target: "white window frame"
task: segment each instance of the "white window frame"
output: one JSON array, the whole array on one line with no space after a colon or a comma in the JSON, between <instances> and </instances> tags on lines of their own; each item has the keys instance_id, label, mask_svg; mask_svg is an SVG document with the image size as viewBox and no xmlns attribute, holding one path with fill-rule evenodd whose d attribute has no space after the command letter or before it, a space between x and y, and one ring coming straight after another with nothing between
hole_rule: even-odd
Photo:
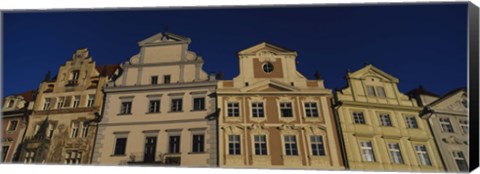
<instances>
[{"instance_id":1,"label":"white window frame","mask_svg":"<svg viewBox=\"0 0 480 174\"><path fill-rule=\"evenodd\" d=\"M18 126L19 121L17 120L11 120L8 122L7 131L11 132L12 131L16 131ZM12 126L14 126L14 128L12 130ZM13 125L13 122L15 122L15 124Z\"/></svg>"},{"instance_id":2,"label":"white window frame","mask_svg":"<svg viewBox=\"0 0 480 174\"><path fill-rule=\"evenodd\" d=\"M359 141L360 150L362 158L362 161L367 162L374 162L376 161L375 154L373 147L373 144L371 140L363 140Z\"/></svg>"},{"instance_id":3,"label":"white window frame","mask_svg":"<svg viewBox=\"0 0 480 174\"><path fill-rule=\"evenodd\" d=\"M406 127L410 129L415 129L419 128L419 125L417 120L415 116L411 115L407 115L407 117L406 115L404 119L405 121ZM413 123L411 119L411 118L413 118Z\"/></svg>"},{"instance_id":4,"label":"white window frame","mask_svg":"<svg viewBox=\"0 0 480 174\"><path fill-rule=\"evenodd\" d=\"M160 113L161 109L161 100L159 99L151 99L149 100L148 109L148 113Z\"/></svg>"},{"instance_id":5,"label":"white window frame","mask_svg":"<svg viewBox=\"0 0 480 174\"><path fill-rule=\"evenodd\" d=\"M95 101L95 95L94 94L90 94L89 96L88 94L87 107L92 107L94 105Z\"/></svg>"},{"instance_id":6,"label":"white window frame","mask_svg":"<svg viewBox=\"0 0 480 174\"><path fill-rule=\"evenodd\" d=\"M67 151L65 154L65 159L64 163L66 164L75 165L81 164L82 154L82 152L78 151Z\"/></svg>"},{"instance_id":7,"label":"white window frame","mask_svg":"<svg viewBox=\"0 0 480 174\"><path fill-rule=\"evenodd\" d=\"M381 126L392 127L393 125L391 117L389 113L381 113L379 114L379 118L380 124ZM387 122L387 119L389 121ZM390 124L386 124L388 123L389 123Z\"/></svg>"},{"instance_id":8,"label":"white window frame","mask_svg":"<svg viewBox=\"0 0 480 174\"><path fill-rule=\"evenodd\" d=\"M469 134L469 127L468 120L464 119L460 119L459 122L460 127L461 127L464 134Z\"/></svg>"},{"instance_id":9,"label":"white window frame","mask_svg":"<svg viewBox=\"0 0 480 174\"><path fill-rule=\"evenodd\" d=\"M386 92L384 87L382 86L376 86L376 93L378 97L386 97Z\"/></svg>"},{"instance_id":10,"label":"white window frame","mask_svg":"<svg viewBox=\"0 0 480 174\"><path fill-rule=\"evenodd\" d=\"M367 92L367 96L369 96L373 97L377 96L377 94L375 90L375 86L368 85L366 86Z\"/></svg>"},{"instance_id":11,"label":"white window frame","mask_svg":"<svg viewBox=\"0 0 480 174\"><path fill-rule=\"evenodd\" d=\"M287 156L298 156L300 155L298 143L298 139L297 135L291 134L286 134L282 136L283 140L283 144L284 154ZM288 149L287 150L287 145L290 145L290 148ZM295 146L295 152L293 148L291 147ZM288 152L292 153L290 154L286 153ZM291 139L293 136L294 140ZM296 153L293 153L294 152Z\"/></svg>"},{"instance_id":12,"label":"white window frame","mask_svg":"<svg viewBox=\"0 0 480 174\"><path fill-rule=\"evenodd\" d=\"M305 117L308 118L316 118L320 117L320 113L319 106L318 102L312 101L307 101L303 102L303 104L305 113ZM307 113L308 110L310 114L310 117ZM316 115L312 113L314 113L315 109L316 111ZM313 103L316 106L312 106Z\"/></svg>"},{"instance_id":13,"label":"white window frame","mask_svg":"<svg viewBox=\"0 0 480 174\"><path fill-rule=\"evenodd\" d=\"M309 137L310 141L311 153L312 156L326 156L327 154L325 146L325 139L323 135L310 135ZM317 148L318 152L317 153L319 154L314 154L314 150L315 149L311 148L315 146ZM319 141L317 141L317 139L319 136ZM323 151L323 154L319 153L322 151ZM315 141L314 139L315 137ZM323 150L320 150L321 149Z\"/></svg>"},{"instance_id":14,"label":"white window frame","mask_svg":"<svg viewBox=\"0 0 480 174\"><path fill-rule=\"evenodd\" d=\"M455 132L452 124L450 120L450 118L444 117L439 117L439 122L442 129L442 132L449 133L453 133Z\"/></svg>"},{"instance_id":15,"label":"white window frame","mask_svg":"<svg viewBox=\"0 0 480 174\"><path fill-rule=\"evenodd\" d=\"M252 101L250 107L251 105L251 116L254 118L264 118L266 117L265 110L265 106L264 102L258 101ZM255 113L258 113L256 114L254 114L254 113L255 110ZM261 113L263 114L260 114Z\"/></svg>"},{"instance_id":16,"label":"white window frame","mask_svg":"<svg viewBox=\"0 0 480 174\"><path fill-rule=\"evenodd\" d=\"M44 99L43 110L48 110L50 108L51 102L51 98L47 97L49 98L46 98Z\"/></svg>"},{"instance_id":17,"label":"white window frame","mask_svg":"<svg viewBox=\"0 0 480 174\"><path fill-rule=\"evenodd\" d=\"M403 156L402 155L400 145L398 142L390 142L386 144L391 158L390 159L392 163L397 164L404 164Z\"/></svg>"},{"instance_id":18,"label":"white window frame","mask_svg":"<svg viewBox=\"0 0 480 174\"><path fill-rule=\"evenodd\" d=\"M133 102L132 100L127 100L129 101L121 101L120 110L119 115L128 115L132 114L132 110Z\"/></svg>"},{"instance_id":19,"label":"white window frame","mask_svg":"<svg viewBox=\"0 0 480 174\"><path fill-rule=\"evenodd\" d=\"M430 156L429 157L427 146L423 144L416 144L418 145L414 145L414 149L418 160L420 165L427 166L432 166L432 164Z\"/></svg>"},{"instance_id":20,"label":"white window frame","mask_svg":"<svg viewBox=\"0 0 480 174\"><path fill-rule=\"evenodd\" d=\"M265 156L269 155L268 149L268 140L267 135L263 134L255 134L252 136L253 140L253 150L252 154L256 156ZM259 144L259 150L260 154L256 154L257 149L256 148L256 144ZM263 144L265 145L265 149L264 149L260 146ZM257 142L257 137L264 138L263 140L260 139L259 138ZM265 154L262 153L262 150L266 151L265 152Z\"/></svg>"},{"instance_id":21,"label":"white window frame","mask_svg":"<svg viewBox=\"0 0 480 174\"><path fill-rule=\"evenodd\" d=\"M65 97L58 97L57 108L58 109L62 109L64 107Z\"/></svg>"},{"instance_id":22,"label":"white window frame","mask_svg":"<svg viewBox=\"0 0 480 174\"><path fill-rule=\"evenodd\" d=\"M279 101L280 117L286 118L290 118L294 117L294 107L293 102L289 102L281 101L280 103ZM282 109L289 109L291 113L291 115L289 116L285 116L282 111ZM286 106L289 104L291 106Z\"/></svg>"},{"instance_id":23,"label":"white window frame","mask_svg":"<svg viewBox=\"0 0 480 174\"><path fill-rule=\"evenodd\" d=\"M72 122L71 127L70 138L76 138L78 137L78 133L80 124L79 122Z\"/></svg>"},{"instance_id":24,"label":"white window frame","mask_svg":"<svg viewBox=\"0 0 480 174\"><path fill-rule=\"evenodd\" d=\"M29 164L31 164L33 161L35 154L35 152L31 151L27 151L25 154L25 156L24 163Z\"/></svg>"},{"instance_id":25,"label":"white window frame","mask_svg":"<svg viewBox=\"0 0 480 174\"><path fill-rule=\"evenodd\" d=\"M227 135L227 154L229 155L242 155L243 151L242 150L242 136L238 134L229 134L231 135ZM239 145L238 149L236 148L233 148L233 152L236 152L236 150L240 150L238 154L236 153L231 154L230 151L230 144L234 144L233 147L235 147L235 144L237 144ZM230 138L232 136L238 137L238 141L235 137L232 141Z\"/></svg>"},{"instance_id":26,"label":"white window frame","mask_svg":"<svg viewBox=\"0 0 480 174\"><path fill-rule=\"evenodd\" d=\"M364 125L368 122L366 122L366 117L363 111L352 111L352 118L353 124L360 124ZM358 117L358 119L355 118ZM360 121L363 120L363 122ZM358 120L359 122L356 121Z\"/></svg>"},{"instance_id":27,"label":"white window frame","mask_svg":"<svg viewBox=\"0 0 480 174\"><path fill-rule=\"evenodd\" d=\"M73 99L73 108L78 108L80 104L80 96L76 95L78 96L74 96Z\"/></svg>"}]
</instances>

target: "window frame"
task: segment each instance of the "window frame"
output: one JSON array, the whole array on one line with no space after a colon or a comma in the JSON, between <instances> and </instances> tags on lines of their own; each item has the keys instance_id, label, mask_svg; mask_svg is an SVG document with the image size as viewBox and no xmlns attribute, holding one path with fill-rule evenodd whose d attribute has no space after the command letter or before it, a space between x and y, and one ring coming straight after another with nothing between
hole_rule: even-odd
<instances>
[{"instance_id":1,"label":"window frame","mask_svg":"<svg viewBox=\"0 0 480 174\"><path fill-rule=\"evenodd\" d=\"M116 136L115 139L114 143L113 154L112 156L122 156L126 155L126 151L127 147L128 138L125 134L124 136ZM119 144L119 140L123 140L122 144ZM121 145L123 146L118 146ZM124 153L119 153L122 152Z\"/></svg>"},{"instance_id":2,"label":"window frame","mask_svg":"<svg viewBox=\"0 0 480 174\"><path fill-rule=\"evenodd\" d=\"M405 164L405 162L403 158L402 151L398 142L388 142L387 145L387 149L389 153L391 162L394 164Z\"/></svg>"},{"instance_id":3,"label":"window frame","mask_svg":"<svg viewBox=\"0 0 480 174\"><path fill-rule=\"evenodd\" d=\"M415 116L413 115L407 115L406 117L405 115L404 121L405 119L406 128L411 129L418 129L419 127L419 125ZM412 121L411 117L412 119L413 117L413 122L410 121Z\"/></svg>"},{"instance_id":4,"label":"window frame","mask_svg":"<svg viewBox=\"0 0 480 174\"><path fill-rule=\"evenodd\" d=\"M459 119L459 124L462 129L462 132L465 134L469 134L469 123L467 119Z\"/></svg>"},{"instance_id":5,"label":"window frame","mask_svg":"<svg viewBox=\"0 0 480 174\"><path fill-rule=\"evenodd\" d=\"M148 108L148 112L146 113L160 113L161 109L161 100L159 99L151 99L150 98Z\"/></svg>"},{"instance_id":6,"label":"window frame","mask_svg":"<svg viewBox=\"0 0 480 174\"><path fill-rule=\"evenodd\" d=\"M297 139L297 135L283 135L283 140L284 154L287 156L299 156L299 152Z\"/></svg>"},{"instance_id":7,"label":"window frame","mask_svg":"<svg viewBox=\"0 0 480 174\"><path fill-rule=\"evenodd\" d=\"M235 134L229 134L231 135L227 135L227 155L242 155L242 142L241 135ZM233 149L231 148L232 146L233 148Z\"/></svg>"},{"instance_id":8,"label":"window frame","mask_svg":"<svg viewBox=\"0 0 480 174\"><path fill-rule=\"evenodd\" d=\"M252 154L256 156L265 156L269 155L268 148L268 142L267 135L263 134L255 134L251 137L253 138L252 144L253 142L253 152ZM258 149L257 147L258 144ZM258 136L258 140L257 138Z\"/></svg>"},{"instance_id":9,"label":"window frame","mask_svg":"<svg viewBox=\"0 0 480 174\"><path fill-rule=\"evenodd\" d=\"M240 117L240 102L234 101L230 101L226 103L227 107L226 113L227 117L231 117L236 118ZM231 104L232 106L229 105ZM236 106L233 105L238 105ZM236 111L238 112L235 112Z\"/></svg>"},{"instance_id":10,"label":"window frame","mask_svg":"<svg viewBox=\"0 0 480 174\"><path fill-rule=\"evenodd\" d=\"M357 124L364 125L366 124L366 119L365 115L363 111L352 111L352 114L353 124ZM358 123L357 121L358 119Z\"/></svg>"},{"instance_id":11,"label":"window frame","mask_svg":"<svg viewBox=\"0 0 480 174\"><path fill-rule=\"evenodd\" d=\"M280 103L279 101L280 117L285 118L292 118L294 117L293 108L293 104L294 103L290 102L281 101ZM290 114L289 116L285 116L284 111L285 110L289 110ZM291 106L288 106L289 105Z\"/></svg>"},{"instance_id":12,"label":"window frame","mask_svg":"<svg viewBox=\"0 0 480 174\"><path fill-rule=\"evenodd\" d=\"M182 112L183 110L183 98L171 98L170 112Z\"/></svg>"},{"instance_id":13,"label":"window frame","mask_svg":"<svg viewBox=\"0 0 480 174\"><path fill-rule=\"evenodd\" d=\"M438 118L440 125L440 126L442 130L442 132L447 133L455 133L453 126L450 120L450 118L446 117L439 117L439 120Z\"/></svg>"},{"instance_id":14,"label":"window frame","mask_svg":"<svg viewBox=\"0 0 480 174\"><path fill-rule=\"evenodd\" d=\"M206 97L193 97L193 105L192 110L195 111L205 111L206 109ZM199 100L201 101L201 105L198 105L201 107L198 107L196 101Z\"/></svg>"},{"instance_id":15,"label":"window frame","mask_svg":"<svg viewBox=\"0 0 480 174\"><path fill-rule=\"evenodd\" d=\"M427 146L423 144L415 144L414 146L414 150L418 161L420 166L432 166L432 162L430 156L428 152ZM422 148L423 146L423 150ZM422 151L419 151L420 150Z\"/></svg>"},{"instance_id":16,"label":"window frame","mask_svg":"<svg viewBox=\"0 0 480 174\"><path fill-rule=\"evenodd\" d=\"M374 151L373 144L371 140L360 140L359 143L360 151L363 163L364 162L376 162L375 152ZM369 153L366 153L367 152Z\"/></svg>"},{"instance_id":17,"label":"window frame","mask_svg":"<svg viewBox=\"0 0 480 174\"><path fill-rule=\"evenodd\" d=\"M151 76L150 80L150 84L153 85L157 85L158 83L158 76L154 75L156 76Z\"/></svg>"},{"instance_id":18,"label":"window frame","mask_svg":"<svg viewBox=\"0 0 480 174\"><path fill-rule=\"evenodd\" d=\"M89 94L91 95L88 95L87 101L87 105L85 106L89 107L92 107L94 105L95 101L95 95L93 94Z\"/></svg>"},{"instance_id":19,"label":"window frame","mask_svg":"<svg viewBox=\"0 0 480 174\"><path fill-rule=\"evenodd\" d=\"M205 151L205 134L203 133L193 133L192 136L192 147L191 152L194 153L204 153ZM197 139L194 137L202 137L198 139Z\"/></svg>"},{"instance_id":20,"label":"window frame","mask_svg":"<svg viewBox=\"0 0 480 174\"><path fill-rule=\"evenodd\" d=\"M265 105L263 101L252 101L250 107L251 105L251 114L252 118L265 118ZM255 105L257 106L254 106Z\"/></svg>"},{"instance_id":21,"label":"window frame","mask_svg":"<svg viewBox=\"0 0 480 174\"><path fill-rule=\"evenodd\" d=\"M168 135L168 153L171 154L180 154L181 152L181 136L180 134L177 134L173 135Z\"/></svg>"},{"instance_id":22,"label":"window frame","mask_svg":"<svg viewBox=\"0 0 480 174\"><path fill-rule=\"evenodd\" d=\"M316 118L320 117L320 115L319 104L316 102L312 101L308 101L303 103L305 113L305 117L308 118ZM312 103L313 104L315 105L313 109ZM314 114L312 113L316 113L316 115ZM310 116L309 114L310 112ZM307 106L308 105L310 106Z\"/></svg>"},{"instance_id":23,"label":"window frame","mask_svg":"<svg viewBox=\"0 0 480 174\"><path fill-rule=\"evenodd\" d=\"M393 125L391 117L389 113L381 113L380 112L379 117L380 126L391 127L393 127Z\"/></svg>"},{"instance_id":24,"label":"window frame","mask_svg":"<svg viewBox=\"0 0 480 174\"><path fill-rule=\"evenodd\" d=\"M311 154L313 156L327 156L327 154L325 148L325 140L323 135L311 135L309 136L310 140L310 144Z\"/></svg>"},{"instance_id":25,"label":"window frame","mask_svg":"<svg viewBox=\"0 0 480 174\"><path fill-rule=\"evenodd\" d=\"M117 115L131 115L132 113L131 109L132 111L133 102L130 100L126 101L121 101L120 110L119 114Z\"/></svg>"},{"instance_id":26,"label":"window frame","mask_svg":"<svg viewBox=\"0 0 480 174\"><path fill-rule=\"evenodd\" d=\"M78 108L80 104L81 96L78 95L73 97L73 100L72 105L73 103L72 107L74 108Z\"/></svg>"},{"instance_id":27,"label":"window frame","mask_svg":"<svg viewBox=\"0 0 480 174\"><path fill-rule=\"evenodd\" d=\"M163 78L164 78L163 81L164 84L170 84L171 82L171 76L169 73L168 75L164 75Z\"/></svg>"},{"instance_id":28,"label":"window frame","mask_svg":"<svg viewBox=\"0 0 480 174\"><path fill-rule=\"evenodd\" d=\"M19 121L17 120L10 120L8 123L7 131L10 132L16 131L18 126ZM12 126L12 124L13 125L13 129ZM12 123L16 123L14 124Z\"/></svg>"}]
</instances>

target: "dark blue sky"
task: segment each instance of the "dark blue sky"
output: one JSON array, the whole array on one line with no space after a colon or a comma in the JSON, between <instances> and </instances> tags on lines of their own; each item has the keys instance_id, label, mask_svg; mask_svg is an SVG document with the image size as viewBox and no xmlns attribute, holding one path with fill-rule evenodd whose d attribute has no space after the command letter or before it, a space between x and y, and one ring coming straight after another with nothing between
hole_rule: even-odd
<instances>
[{"instance_id":1,"label":"dark blue sky","mask_svg":"<svg viewBox=\"0 0 480 174\"><path fill-rule=\"evenodd\" d=\"M261 42L265 41L298 51L298 70L311 80L316 70L324 76L326 88L342 88L347 83L344 79L347 68L353 71L363 67L365 61L400 79L399 88L403 93L419 85L441 95L455 88L466 86L467 68L467 3L456 4L426 5L356 6L318 6L279 8L234 8L212 9L163 9L108 11L46 12L14 12L4 13L3 28L3 94L7 95L38 88L39 84L48 70L56 74L60 65L70 58L77 48L87 47L97 65L123 62L140 51L137 42L164 30L166 25L171 32L192 38L190 49L203 56L205 60L204 69L210 73L224 72L224 79L230 79L238 74L237 52Z\"/></svg>"}]
</instances>

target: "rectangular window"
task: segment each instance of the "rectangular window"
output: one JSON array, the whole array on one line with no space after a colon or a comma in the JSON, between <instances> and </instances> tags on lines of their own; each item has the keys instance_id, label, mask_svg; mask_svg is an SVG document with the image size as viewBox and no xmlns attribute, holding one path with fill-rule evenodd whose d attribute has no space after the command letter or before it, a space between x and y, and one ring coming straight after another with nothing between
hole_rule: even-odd
<instances>
[{"instance_id":1,"label":"rectangular window","mask_svg":"<svg viewBox=\"0 0 480 174\"><path fill-rule=\"evenodd\" d=\"M355 125L356 124L366 124L363 112L353 112L353 117Z\"/></svg>"},{"instance_id":2,"label":"rectangular window","mask_svg":"<svg viewBox=\"0 0 480 174\"><path fill-rule=\"evenodd\" d=\"M10 131L15 131L17 127L18 123L18 121L16 120L12 120L11 122L10 120L9 126L7 130Z\"/></svg>"},{"instance_id":3,"label":"rectangular window","mask_svg":"<svg viewBox=\"0 0 480 174\"><path fill-rule=\"evenodd\" d=\"M454 151L452 152L453 158L455 161L459 170L460 171L464 172L468 172L469 170L469 168L465 158L463 152L459 151Z\"/></svg>"},{"instance_id":4,"label":"rectangular window","mask_svg":"<svg viewBox=\"0 0 480 174\"><path fill-rule=\"evenodd\" d=\"M468 134L469 132L469 128L468 121L466 120L460 120L459 123L460 121L460 126L465 134Z\"/></svg>"},{"instance_id":5,"label":"rectangular window","mask_svg":"<svg viewBox=\"0 0 480 174\"><path fill-rule=\"evenodd\" d=\"M43 110L48 110L50 107L51 98L45 98L44 105L43 106Z\"/></svg>"},{"instance_id":6,"label":"rectangular window","mask_svg":"<svg viewBox=\"0 0 480 174\"><path fill-rule=\"evenodd\" d=\"M389 114L381 114L379 115L380 119L381 126L392 126L391 120Z\"/></svg>"},{"instance_id":7,"label":"rectangular window","mask_svg":"<svg viewBox=\"0 0 480 174\"><path fill-rule=\"evenodd\" d=\"M264 135L254 135L254 141L255 155L267 155L267 147L266 136Z\"/></svg>"},{"instance_id":8,"label":"rectangular window","mask_svg":"<svg viewBox=\"0 0 480 174\"><path fill-rule=\"evenodd\" d=\"M70 151L68 152L67 152L65 160L65 164L79 164L81 163L82 153L83 152L74 151Z\"/></svg>"},{"instance_id":9,"label":"rectangular window","mask_svg":"<svg viewBox=\"0 0 480 174\"><path fill-rule=\"evenodd\" d=\"M57 105L57 109L62 109L64 105L64 103L65 97L59 97L58 100Z\"/></svg>"},{"instance_id":10,"label":"rectangular window","mask_svg":"<svg viewBox=\"0 0 480 174\"><path fill-rule=\"evenodd\" d=\"M317 103L313 102L308 102L304 104L305 108L306 117L317 117L319 116L318 112Z\"/></svg>"},{"instance_id":11,"label":"rectangular window","mask_svg":"<svg viewBox=\"0 0 480 174\"><path fill-rule=\"evenodd\" d=\"M256 102L252 103L252 116L255 117L264 117L264 112L263 103L261 102Z\"/></svg>"},{"instance_id":12,"label":"rectangular window","mask_svg":"<svg viewBox=\"0 0 480 174\"><path fill-rule=\"evenodd\" d=\"M439 118L440 124L442 128L443 132L452 133L454 132L452 125L449 118Z\"/></svg>"},{"instance_id":13,"label":"rectangular window","mask_svg":"<svg viewBox=\"0 0 480 174\"><path fill-rule=\"evenodd\" d=\"M171 76L169 75L164 75L164 84L167 84L171 83Z\"/></svg>"},{"instance_id":14,"label":"rectangular window","mask_svg":"<svg viewBox=\"0 0 480 174\"><path fill-rule=\"evenodd\" d=\"M171 112L178 112L182 111L182 99L172 99L171 108Z\"/></svg>"},{"instance_id":15,"label":"rectangular window","mask_svg":"<svg viewBox=\"0 0 480 174\"><path fill-rule=\"evenodd\" d=\"M76 138L78 135L79 123L72 123L71 133L70 138Z\"/></svg>"},{"instance_id":16,"label":"rectangular window","mask_svg":"<svg viewBox=\"0 0 480 174\"><path fill-rule=\"evenodd\" d=\"M241 153L240 135L229 135L228 138L228 142L229 154L232 155L240 155Z\"/></svg>"},{"instance_id":17,"label":"rectangular window","mask_svg":"<svg viewBox=\"0 0 480 174\"><path fill-rule=\"evenodd\" d=\"M114 155L125 155L126 143L127 143L127 139L126 137L124 138L116 138L116 141L114 151Z\"/></svg>"},{"instance_id":18,"label":"rectangular window","mask_svg":"<svg viewBox=\"0 0 480 174\"><path fill-rule=\"evenodd\" d=\"M151 84L154 85L158 84L158 76L151 76Z\"/></svg>"},{"instance_id":19,"label":"rectangular window","mask_svg":"<svg viewBox=\"0 0 480 174\"><path fill-rule=\"evenodd\" d=\"M285 154L288 156L294 156L298 155L297 144L296 140L296 136L294 135L286 135L284 136L285 150Z\"/></svg>"},{"instance_id":20,"label":"rectangular window","mask_svg":"<svg viewBox=\"0 0 480 174\"><path fill-rule=\"evenodd\" d=\"M72 79L70 80L77 81L78 80L80 71L76 70L77 71L74 71L70 74L72 74Z\"/></svg>"},{"instance_id":21,"label":"rectangular window","mask_svg":"<svg viewBox=\"0 0 480 174\"><path fill-rule=\"evenodd\" d=\"M88 95L87 107L92 107L94 105L95 95Z\"/></svg>"},{"instance_id":22,"label":"rectangular window","mask_svg":"<svg viewBox=\"0 0 480 174\"><path fill-rule=\"evenodd\" d=\"M376 90L377 88L378 96L382 97L386 97L386 95L385 91L383 87L377 87Z\"/></svg>"},{"instance_id":23,"label":"rectangular window","mask_svg":"<svg viewBox=\"0 0 480 174\"><path fill-rule=\"evenodd\" d=\"M229 102L227 105L227 116L230 117L239 117L239 103L237 102Z\"/></svg>"},{"instance_id":24,"label":"rectangular window","mask_svg":"<svg viewBox=\"0 0 480 174\"><path fill-rule=\"evenodd\" d=\"M131 114L132 102L130 101L126 102L122 102L121 107L120 114Z\"/></svg>"},{"instance_id":25,"label":"rectangular window","mask_svg":"<svg viewBox=\"0 0 480 174\"><path fill-rule=\"evenodd\" d=\"M368 96L376 96L375 90L373 86L367 86L368 94Z\"/></svg>"},{"instance_id":26,"label":"rectangular window","mask_svg":"<svg viewBox=\"0 0 480 174\"><path fill-rule=\"evenodd\" d=\"M194 107L193 105L193 110L197 111L200 110L205 110L205 98L203 97L199 98L194 98L193 103Z\"/></svg>"},{"instance_id":27,"label":"rectangular window","mask_svg":"<svg viewBox=\"0 0 480 174\"><path fill-rule=\"evenodd\" d=\"M169 136L169 153L180 153L180 136Z\"/></svg>"},{"instance_id":28,"label":"rectangular window","mask_svg":"<svg viewBox=\"0 0 480 174\"><path fill-rule=\"evenodd\" d=\"M87 137L88 133L88 131L89 125L87 124L83 124L82 128L81 137Z\"/></svg>"},{"instance_id":29,"label":"rectangular window","mask_svg":"<svg viewBox=\"0 0 480 174\"><path fill-rule=\"evenodd\" d=\"M2 146L2 161L3 163L6 159L7 153L8 155L9 146Z\"/></svg>"},{"instance_id":30,"label":"rectangular window","mask_svg":"<svg viewBox=\"0 0 480 174\"><path fill-rule=\"evenodd\" d=\"M292 106L293 105L289 102L282 102L281 104L280 102L280 106L281 116L284 117L293 117Z\"/></svg>"},{"instance_id":31,"label":"rectangular window","mask_svg":"<svg viewBox=\"0 0 480 174\"><path fill-rule=\"evenodd\" d=\"M147 112L152 113L159 113L160 111L160 100L150 100L149 103L149 111Z\"/></svg>"},{"instance_id":32,"label":"rectangular window","mask_svg":"<svg viewBox=\"0 0 480 174\"><path fill-rule=\"evenodd\" d=\"M418 158L421 165L425 165L430 166L432 165L430 159L425 145L415 145L415 150Z\"/></svg>"},{"instance_id":33,"label":"rectangular window","mask_svg":"<svg viewBox=\"0 0 480 174\"><path fill-rule=\"evenodd\" d=\"M362 156L363 161L370 162L374 162L375 160L374 153L371 141L362 141L361 140L360 145Z\"/></svg>"},{"instance_id":34,"label":"rectangular window","mask_svg":"<svg viewBox=\"0 0 480 174\"><path fill-rule=\"evenodd\" d=\"M407 116L406 119L407 128L418 128L418 125L414 116Z\"/></svg>"},{"instance_id":35,"label":"rectangular window","mask_svg":"<svg viewBox=\"0 0 480 174\"><path fill-rule=\"evenodd\" d=\"M391 159L392 163L399 164L403 164L404 162L403 163L403 158L401 154L400 148L398 143L390 143L389 142L388 147L391 157Z\"/></svg>"},{"instance_id":36,"label":"rectangular window","mask_svg":"<svg viewBox=\"0 0 480 174\"><path fill-rule=\"evenodd\" d=\"M50 123L48 129L47 136L50 140L53 136L54 130L55 129L55 125L52 123Z\"/></svg>"},{"instance_id":37,"label":"rectangular window","mask_svg":"<svg viewBox=\"0 0 480 174\"><path fill-rule=\"evenodd\" d=\"M8 106L6 107L11 108L14 106L15 101L14 100L10 100Z\"/></svg>"},{"instance_id":38,"label":"rectangular window","mask_svg":"<svg viewBox=\"0 0 480 174\"><path fill-rule=\"evenodd\" d=\"M204 135L202 134L198 134L200 135L193 135L193 138L192 143L193 141L192 148L192 152L204 152Z\"/></svg>"},{"instance_id":39,"label":"rectangular window","mask_svg":"<svg viewBox=\"0 0 480 174\"><path fill-rule=\"evenodd\" d=\"M80 103L80 96L74 96L73 107L74 108L78 108L78 107Z\"/></svg>"},{"instance_id":40,"label":"rectangular window","mask_svg":"<svg viewBox=\"0 0 480 174\"><path fill-rule=\"evenodd\" d=\"M30 164L31 162L32 164L35 154L35 152L31 151L29 152L28 150L25 154L25 158L24 163Z\"/></svg>"},{"instance_id":41,"label":"rectangular window","mask_svg":"<svg viewBox=\"0 0 480 174\"><path fill-rule=\"evenodd\" d=\"M315 156L325 156L325 152L323 138L322 136L314 135L310 136L310 138L312 151L312 155Z\"/></svg>"}]
</instances>

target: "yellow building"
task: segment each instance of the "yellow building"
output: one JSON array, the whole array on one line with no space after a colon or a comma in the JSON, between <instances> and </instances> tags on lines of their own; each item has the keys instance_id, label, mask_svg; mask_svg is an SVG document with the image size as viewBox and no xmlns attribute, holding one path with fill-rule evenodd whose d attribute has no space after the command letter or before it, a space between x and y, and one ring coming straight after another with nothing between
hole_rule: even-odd
<instances>
[{"instance_id":1,"label":"yellow building","mask_svg":"<svg viewBox=\"0 0 480 174\"><path fill-rule=\"evenodd\" d=\"M418 115L422 108L418 106L416 101L403 94L399 91L397 85L400 81L394 77L371 65L366 66L352 73L348 72L346 79L349 86L335 93L335 109L337 118L341 127L342 137L348 168L352 170L395 171L434 172L444 171L441 159L427 121Z\"/></svg>"},{"instance_id":2,"label":"yellow building","mask_svg":"<svg viewBox=\"0 0 480 174\"><path fill-rule=\"evenodd\" d=\"M48 75L40 85L33 109L32 115L30 116L20 156L20 162L29 163L77 164L86 164L90 163L91 156L95 134L98 113L100 113L103 101L103 96L102 89L107 80L112 77L117 70L118 65L113 65L97 66L86 48L76 50L72 58L59 68L58 75L51 79Z\"/></svg>"},{"instance_id":3,"label":"yellow building","mask_svg":"<svg viewBox=\"0 0 480 174\"><path fill-rule=\"evenodd\" d=\"M217 94L218 106L220 110L219 117L219 167L284 168L303 168L318 169L341 170L344 166L340 151L340 146L331 107L332 90L324 88L324 81L320 79L309 80L296 70L296 64L297 52L264 42L238 52L240 74L232 80L226 80L218 82Z\"/></svg>"}]
</instances>

